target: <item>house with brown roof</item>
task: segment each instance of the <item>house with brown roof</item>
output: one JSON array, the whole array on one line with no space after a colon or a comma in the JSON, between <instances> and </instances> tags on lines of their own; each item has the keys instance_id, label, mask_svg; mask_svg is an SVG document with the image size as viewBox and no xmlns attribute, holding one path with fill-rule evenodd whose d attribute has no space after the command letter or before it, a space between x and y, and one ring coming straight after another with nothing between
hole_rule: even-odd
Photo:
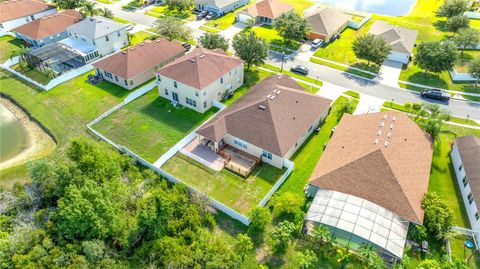
<instances>
[{"instance_id":1,"label":"house with brown roof","mask_svg":"<svg viewBox=\"0 0 480 269\"><path fill-rule=\"evenodd\" d=\"M311 31L309 34L309 38L313 40L316 39L321 39L328 43L334 35L341 33L348 25L351 16L337 9L329 7L323 7L309 14L306 14L306 18L309 23L311 27Z\"/></svg>"},{"instance_id":2,"label":"house with brown roof","mask_svg":"<svg viewBox=\"0 0 480 269\"><path fill-rule=\"evenodd\" d=\"M463 203L466 209L470 224L472 230L476 231L476 238L477 242L480 242L480 138L473 135L470 135L456 138L450 154L461 194L463 198Z\"/></svg>"},{"instance_id":3,"label":"house with brown roof","mask_svg":"<svg viewBox=\"0 0 480 269\"><path fill-rule=\"evenodd\" d=\"M208 147L213 151L226 157L228 167L231 154L240 152L244 156L248 156L252 159L257 159L279 168L284 165L284 161L290 158L327 115L332 101L309 93L290 77L283 75L275 75L266 78L256 85L229 107L219 113L196 131L199 143ZM242 161L237 161L237 165L232 165L241 169ZM241 160L249 159L245 157Z\"/></svg>"},{"instance_id":4,"label":"house with brown roof","mask_svg":"<svg viewBox=\"0 0 480 269\"><path fill-rule=\"evenodd\" d=\"M263 24L272 25L275 19L284 13L291 12L294 10L294 7L286 3L279 0L263 0L247 7L237 13L237 21L245 23L252 21L255 23L259 23Z\"/></svg>"},{"instance_id":5,"label":"house with brown roof","mask_svg":"<svg viewBox=\"0 0 480 269\"><path fill-rule=\"evenodd\" d=\"M143 42L117 53L113 54L98 61L93 64L97 75L103 77L103 79L118 85L129 90L133 89L155 77L157 70L162 67L178 58L182 57L185 53L184 47L177 41L169 41L163 38L152 41L147 39Z\"/></svg>"},{"instance_id":6,"label":"house with brown roof","mask_svg":"<svg viewBox=\"0 0 480 269\"><path fill-rule=\"evenodd\" d=\"M203 113L210 109L215 101L220 101L227 94L234 91L243 85L244 75L244 61L238 58L230 56L220 49L212 50L201 48L196 48L191 52L158 70L157 75L158 87L159 95L175 103Z\"/></svg>"},{"instance_id":7,"label":"house with brown roof","mask_svg":"<svg viewBox=\"0 0 480 269\"><path fill-rule=\"evenodd\" d=\"M36 48L67 38L68 34L65 28L80 21L81 21L83 17L78 11L71 9L69 10L65 10L61 12L43 17L23 25L12 30L18 38L26 42L29 47Z\"/></svg>"},{"instance_id":8,"label":"house with brown roof","mask_svg":"<svg viewBox=\"0 0 480 269\"><path fill-rule=\"evenodd\" d=\"M40 0L8 0L0 3L0 36L6 35L8 31L35 20L40 18L46 16L53 14L57 12L55 7L44 2Z\"/></svg>"},{"instance_id":9,"label":"house with brown roof","mask_svg":"<svg viewBox=\"0 0 480 269\"><path fill-rule=\"evenodd\" d=\"M393 112L380 112L353 116L346 113L333 131L333 135L310 178L307 192L314 200L305 219L307 229L319 224L327 226L337 238L355 248L363 243L372 244L383 254L394 259L401 259L410 222L419 224L423 223L424 213L421 207L421 202L428 188L433 150L432 138L405 114Z\"/></svg>"},{"instance_id":10,"label":"house with brown roof","mask_svg":"<svg viewBox=\"0 0 480 269\"><path fill-rule=\"evenodd\" d=\"M402 27L389 24L384 21L375 21L371 27L368 33L369 33L382 38L390 45L392 50L387 59L407 64L410 62L416 42L418 31Z\"/></svg>"}]
</instances>

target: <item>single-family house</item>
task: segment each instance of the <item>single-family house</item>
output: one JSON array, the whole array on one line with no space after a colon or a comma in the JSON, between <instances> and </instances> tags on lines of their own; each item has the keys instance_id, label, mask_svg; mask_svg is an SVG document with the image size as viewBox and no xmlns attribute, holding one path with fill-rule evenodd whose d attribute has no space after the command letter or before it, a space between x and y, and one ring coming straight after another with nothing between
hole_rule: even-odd
<instances>
[{"instance_id":1,"label":"single-family house","mask_svg":"<svg viewBox=\"0 0 480 269\"><path fill-rule=\"evenodd\" d=\"M424 214L421 203L428 187L433 150L432 138L405 114L393 112L380 112L353 116L346 113L333 131L333 135L310 178L306 194L314 198L305 218L304 229L308 235L316 224L326 226L339 242L357 250L362 244L373 245L388 261L394 261L402 258L408 230L410 223L423 224Z\"/></svg>"},{"instance_id":2,"label":"single-family house","mask_svg":"<svg viewBox=\"0 0 480 269\"><path fill-rule=\"evenodd\" d=\"M457 180L470 223L471 229L476 232L476 243L480 242L480 139L473 135L456 138L450 154L455 172Z\"/></svg>"},{"instance_id":3,"label":"single-family house","mask_svg":"<svg viewBox=\"0 0 480 269\"><path fill-rule=\"evenodd\" d=\"M241 166L249 159L258 159L271 165L280 168L284 165L284 161L289 159L303 143L327 115L332 101L309 93L290 77L283 75L275 75L266 78L256 85L230 106L216 115L196 131L200 145L205 145L222 156L226 156L226 160L230 161L229 152L240 152L245 156L252 156L241 158L237 163L235 172L244 175ZM253 170L246 167L245 170ZM226 167L229 167L228 161Z\"/></svg>"},{"instance_id":4,"label":"single-family house","mask_svg":"<svg viewBox=\"0 0 480 269\"><path fill-rule=\"evenodd\" d=\"M12 30L15 33L16 37L24 41L29 47L36 48L68 38L68 34L66 31L66 27L70 26L82 20L82 16L77 10L70 9L54 14L46 16L23 25Z\"/></svg>"},{"instance_id":5,"label":"single-family house","mask_svg":"<svg viewBox=\"0 0 480 269\"><path fill-rule=\"evenodd\" d=\"M40 0L8 0L0 3L0 36L6 35L8 31L30 22L39 18L53 14L57 12L55 7L44 2Z\"/></svg>"},{"instance_id":6,"label":"single-family house","mask_svg":"<svg viewBox=\"0 0 480 269\"><path fill-rule=\"evenodd\" d=\"M309 34L309 39L321 39L328 43L334 35L341 33L348 25L351 16L337 9L328 7L323 7L309 14L306 14L306 18L312 28Z\"/></svg>"},{"instance_id":7,"label":"single-family house","mask_svg":"<svg viewBox=\"0 0 480 269\"><path fill-rule=\"evenodd\" d=\"M418 35L418 31L410 29L389 24L384 21L375 21L372 25L368 33L369 33L382 38L390 45L392 50L388 58L390 60L408 64L411 60L416 41Z\"/></svg>"},{"instance_id":8,"label":"single-family house","mask_svg":"<svg viewBox=\"0 0 480 269\"><path fill-rule=\"evenodd\" d=\"M204 113L212 107L214 101L220 101L224 95L234 91L243 84L244 76L244 61L235 57L229 56L222 49L211 50L200 48L196 48L191 52L158 70L157 75L158 87L159 95L176 103L195 110L200 113Z\"/></svg>"},{"instance_id":9,"label":"single-family house","mask_svg":"<svg viewBox=\"0 0 480 269\"><path fill-rule=\"evenodd\" d=\"M237 21L245 23L252 21L255 23L260 23L268 25L272 25L275 19L284 13L291 12L294 10L294 7L290 5L279 0L263 0L245 8L237 13Z\"/></svg>"},{"instance_id":10,"label":"single-family house","mask_svg":"<svg viewBox=\"0 0 480 269\"><path fill-rule=\"evenodd\" d=\"M217 16L221 16L225 14L233 11L249 3L250 0L195 0L195 4L197 9L199 10L211 12L217 15Z\"/></svg>"},{"instance_id":11,"label":"single-family house","mask_svg":"<svg viewBox=\"0 0 480 269\"><path fill-rule=\"evenodd\" d=\"M148 40L124 50L106 57L98 61L93 64L97 75L108 81L130 90L142 84L155 77L157 70L167 64L184 55L185 55L185 48L177 41L169 41L162 38L154 41Z\"/></svg>"},{"instance_id":12,"label":"single-family house","mask_svg":"<svg viewBox=\"0 0 480 269\"><path fill-rule=\"evenodd\" d=\"M76 48L88 55L95 56L94 53L99 55L96 58L105 56L119 50L123 47L128 45L127 30L126 31L127 25L103 17L96 16L92 17L88 17L81 21L66 28L69 37L61 42L71 47ZM93 57L87 56L89 61L91 61Z\"/></svg>"}]
</instances>

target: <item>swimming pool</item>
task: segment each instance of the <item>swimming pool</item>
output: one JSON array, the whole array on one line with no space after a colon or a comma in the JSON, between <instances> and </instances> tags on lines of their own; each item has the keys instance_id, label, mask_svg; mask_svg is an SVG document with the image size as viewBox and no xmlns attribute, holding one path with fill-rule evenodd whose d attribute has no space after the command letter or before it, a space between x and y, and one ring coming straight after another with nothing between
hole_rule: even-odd
<instances>
[{"instance_id":1,"label":"swimming pool","mask_svg":"<svg viewBox=\"0 0 480 269\"><path fill-rule=\"evenodd\" d=\"M416 2L416 0L317 0L317 2L321 4L325 4L341 8L358 11L394 16L400 16L407 15L412 7Z\"/></svg>"}]
</instances>

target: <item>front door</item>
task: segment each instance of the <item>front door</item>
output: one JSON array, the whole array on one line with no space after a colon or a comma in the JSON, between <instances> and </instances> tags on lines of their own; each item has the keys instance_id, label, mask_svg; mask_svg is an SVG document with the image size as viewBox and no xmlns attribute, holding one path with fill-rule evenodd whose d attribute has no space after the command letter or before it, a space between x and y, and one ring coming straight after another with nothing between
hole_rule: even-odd
<instances>
[{"instance_id":1,"label":"front door","mask_svg":"<svg viewBox=\"0 0 480 269\"><path fill-rule=\"evenodd\" d=\"M179 102L178 95L177 93L173 92L172 91L172 96L174 101Z\"/></svg>"}]
</instances>

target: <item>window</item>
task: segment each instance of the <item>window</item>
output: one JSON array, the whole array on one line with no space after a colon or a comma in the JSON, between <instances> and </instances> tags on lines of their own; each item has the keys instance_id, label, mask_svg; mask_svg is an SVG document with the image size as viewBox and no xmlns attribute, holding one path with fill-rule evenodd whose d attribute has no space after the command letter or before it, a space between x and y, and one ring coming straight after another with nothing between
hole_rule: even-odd
<instances>
[{"instance_id":1,"label":"window","mask_svg":"<svg viewBox=\"0 0 480 269\"><path fill-rule=\"evenodd\" d=\"M313 129L313 125L311 126L310 126L307 132L309 132Z\"/></svg>"},{"instance_id":2,"label":"window","mask_svg":"<svg viewBox=\"0 0 480 269\"><path fill-rule=\"evenodd\" d=\"M465 188L466 187L468 183L468 180L466 176L465 175L462 181Z\"/></svg>"},{"instance_id":3,"label":"window","mask_svg":"<svg viewBox=\"0 0 480 269\"><path fill-rule=\"evenodd\" d=\"M467 197L470 205L471 203L472 205L473 199L473 194L470 192L468 196Z\"/></svg>"},{"instance_id":4,"label":"window","mask_svg":"<svg viewBox=\"0 0 480 269\"><path fill-rule=\"evenodd\" d=\"M167 95L169 94L168 89L164 89L164 94Z\"/></svg>"},{"instance_id":5,"label":"window","mask_svg":"<svg viewBox=\"0 0 480 269\"><path fill-rule=\"evenodd\" d=\"M479 220L480 218L479 212L476 212L475 216L476 220Z\"/></svg>"},{"instance_id":6,"label":"window","mask_svg":"<svg viewBox=\"0 0 480 269\"><path fill-rule=\"evenodd\" d=\"M221 84L223 84L224 78L223 80L223 76L220 80Z\"/></svg>"},{"instance_id":7,"label":"window","mask_svg":"<svg viewBox=\"0 0 480 269\"><path fill-rule=\"evenodd\" d=\"M203 91L203 96L206 96L206 91Z\"/></svg>"},{"instance_id":8,"label":"window","mask_svg":"<svg viewBox=\"0 0 480 269\"><path fill-rule=\"evenodd\" d=\"M32 21L35 19L33 15L30 16L30 17Z\"/></svg>"},{"instance_id":9,"label":"window","mask_svg":"<svg viewBox=\"0 0 480 269\"><path fill-rule=\"evenodd\" d=\"M108 43L109 42L109 38L107 34L105 37L105 39Z\"/></svg>"},{"instance_id":10,"label":"window","mask_svg":"<svg viewBox=\"0 0 480 269\"><path fill-rule=\"evenodd\" d=\"M128 86L128 84L127 80L124 80L125 85Z\"/></svg>"},{"instance_id":11,"label":"window","mask_svg":"<svg viewBox=\"0 0 480 269\"><path fill-rule=\"evenodd\" d=\"M111 73L104 71L104 75L108 78L113 79L113 77Z\"/></svg>"},{"instance_id":12,"label":"window","mask_svg":"<svg viewBox=\"0 0 480 269\"><path fill-rule=\"evenodd\" d=\"M161 81L161 76L159 75L157 75L157 79L160 83Z\"/></svg>"},{"instance_id":13,"label":"window","mask_svg":"<svg viewBox=\"0 0 480 269\"><path fill-rule=\"evenodd\" d=\"M240 83L240 78L237 78L237 82Z\"/></svg>"},{"instance_id":14,"label":"window","mask_svg":"<svg viewBox=\"0 0 480 269\"><path fill-rule=\"evenodd\" d=\"M195 95L195 96L199 97L199 94L196 90Z\"/></svg>"},{"instance_id":15,"label":"window","mask_svg":"<svg viewBox=\"0 0 480 269\"><path fill-rule=\"evenodd\" d=\"M120 36L120 32L118 30L117 35L119 38Z\"/></svg>"},{"instance_id":16,"label":"window","mask_svg":"<svg viewBox=\"0 0 480 269\"><path fill-rule=\"evenodd\" d=\"M130 80L130 85L133 85L133 80Z\"/></svg>"},{"instance_id":17,"label":"window","mask_svg":"<svg viewBox=\"0 0 480 269\"><path fill-rule=\"evenodd\" d=\"M93 45L96 45L95 41L93 41Z\"/></svg>"},{"instance_id":18,"label":"window","mask_svg":"<svg viewBox=\"0 0 480 269\"><path fill-rule=\"evenodd\" d=\"M266 158L271 160L272 158L272 154L270 152L263 150L263 152L262 156Z\"/></svg>"},{"instance_id":19,"label":"window","mask_svg":"<svg viewBox=\"0 0 480 269\"><path fill-rule=\"evenodd\" d=\"M459 166L458 170L461 171L463 167L463 164Z\"/></svg>"},{"instance_id":20,"label":"window","mask_svg":"<svg viewBox=\"0 0 480 269\"><path fill-rule=\"evenodd\" d=\"M235 144L246 149L247 147L247 143L243 141L238 139L234 139L234 144Z\"/></svg>"},{"instance_id":21,"label":"window","mask_svg":"<svg viewBox=\"0 0 480 269\"><path fill-rule=\"evenodd\" d=\"M203 108L206 108L207 106L207 102L205 100L203 103Z\"/></svg>"},{"instance_id":22,"label":"window","mask_svg":"<svg viewBox=\"0 0 480 269\"><path fill-rule=\"evenodd\" d=\"M187 97L186 98L186 103L194 107L196 107L196 101L193 100Z\"/></svg>"},{"instance_id":23,"label":"window","mask_svg":"<svg viewBox=\"0 0 480 269\"><path fill-rule=\"evenodd\" d=\"M177 83L178 82L174 81L174 87L177 88Z\"/></svg>"}]
</instances>

